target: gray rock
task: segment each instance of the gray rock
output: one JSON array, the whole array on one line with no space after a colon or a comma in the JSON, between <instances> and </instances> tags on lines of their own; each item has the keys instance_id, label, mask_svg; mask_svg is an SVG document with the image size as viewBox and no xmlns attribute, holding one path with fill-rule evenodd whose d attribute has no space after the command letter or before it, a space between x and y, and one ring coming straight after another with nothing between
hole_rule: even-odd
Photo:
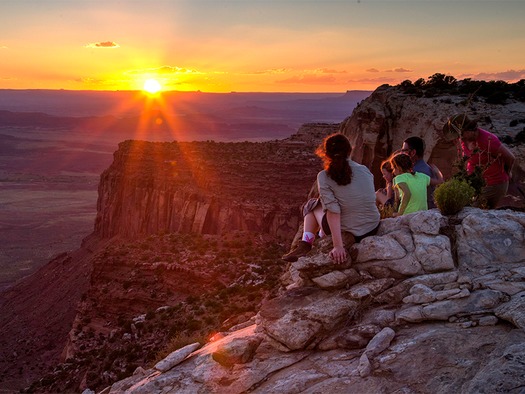
<instances>
[{"instance_id":1,"label":"gray rock","mask_svg":"<svg viewBox=\"0 0 525 394\"><path fill-rule=\"evenodd\" d=\"M384 303L400 303L404 297L408 295L411 288L418 284L425 285L426 287L433 288L455 282L458 277L458 273L454 271L448 272L422 275L406 279L390 289L377 296L378 301Z\"/></svg>"},{"instance_id":2,"label":"gray rock","mask_svg":"<svg viewBox=\"0 0 525 394\"><path fill-rule=\"evenodd\" d=\"M357 307L358 303L344 297L321 290L309 288L304 288L290 291L281 296L264 303L259 314L259 321L262 331L272 339L290 350L298 350L313 346L325 336L339 321L344 320L349 313Z\"/></svg>"},{"instance_id":3,"label":"gray rock","mask_svg":"<svg viewBox=\"0 0 525 394\"><path fill-rule=\"evenodd\" d=\"M224 366L228 367L237 364L242 364L251 361L257 348L260 344L263 338L260 336L255 335L253 336L247 336L240 338L234 338L229 341L227 340L222 342L212 354L212 359Z\"/></svg>"},{"instance_id":4,"label":"gray rock","mask_svg":"<svg viewBox=\"0 0 525 394\"><path fill-rule=\"evenodd\" d=\"M389 235L383 236L374 236L363 239L360 243L355 245L358 255L357 253L356 263L361 263L376 260L395 260L400 259L406 256L407 252L399 243L395 238Z\"/></svg>"},{"instance_id":5,"label":"gray rock","mask_svg":"<svg viewBox=\"0 0 525 394\"><path fill-rule=\"evenodd\" d=\"M359 300L367 297L374 296L384 291L392 285L396 281L392 278L385 278L383 279L379 279L364 283L352 286L348 291L343 294L347 295L353 299Z\"/></svg>"},{"instance_id":6,"label":"gray rock","mask_svg":"<svg viewBox=\"0 0 525 394\"><path fill-rule=\"evenodd\" d=\"M312 281L321 288L326 289L335 289L345 287L348 283L352 284L357 282L359 276L355 270L345 270L346 272L337 270L328 273L319 277L313 278L312 277Z\"/></svg>"},{"instance_id":7,"label":"gray rock","mask_svg":"<svg viewBox=\"0 0 525 394\"><path fill-rule=\"evenodd\" d=\"M413 254L410 254L405 257L401 259L391 260L381 260L369 261L365 263L357 264L354 266L358 269L368 269L371 267L379 267L388 269L402 276L412 276L425 273L424 272L420 263Z\"/></svg>"},{"instance_id":8,"label":"gray rock","mask_svg":"<svg viewBox=\"0 0 525 394\"><path fill-rule=\"evenodd\" d=\"M376 334L368 344L364 352L370 357L374 357L381 353L390 346L391 341L395 338L395 331L389 327L385 327L377 334Z\"/></svg>"},{"instance_id":9,"label":"gray rock","mask_svg":"<svg viewBox=\"0 0 525 394\"><path fill-rule=\"evenodd\" d=\"M510 301L506 302L495 309L495 315L502 319L510 322L520 329L525 329L525 292L521 292L516 294L511 297Z\"/></svg>"},{"instance_id":10,"label":"gray rock","mask_svg":"<svg viewBox=\"0 0 525 394\"><path fill-rule=\"evenodd\" d=\"M416 245L415 254L416 258L421 264L425 272L432 273L451 270L454 269L454 262L451 253L451 247L449 238L442 236L431 236L424 234L414 234L414 240Z\"/></svg>"},{"instance_id":11,"label":"gray rock","mask_svg":"<svg viewBox=\"0 0 525 394\"><path fill-rule=\"evenodd\" d=\"M511 345L506 349L501 356L493 359L483 368L477 373L465 388L465 392L472 393L493 393L497 392L504 393L523 393L525 385L525 374L523 373L525 361L525 343Z\"/></svg>"},{"instance_id":12,"label":"gray rock","mask_svg":"<svg viewBox=\"0 0 525 394\"><path fill-rule=\"evenodd\" d=\"M345 327L340 330L318 344L318 349L322 350L345 349L360 349L366 347L371 339L380 332L380 327L373 324L365 324L353 327Z\"/></svg>"},{"instance_id":13,"label":"gray rock","mask_svg":"<svg viewBox=\"0 0 525 394\"><path fill-rule=\"evenodd\" d=\"M364 352L361 356L359 361L358 372L360 377L364 378L370 375L372 371L372 366L369 360L368 356L366 352Z\"/></svg>"},{"instance_id":14,"label":"gray rock","mask_svg":"<svg viewBox=\"0 0 525 394\"><path fill-rule=\"evenodd\" d=\"M421 211L414 213L410 218L409 227L411 231L415 234L419 234L438 235L441 227L447 224L447 219L441 215L438 209L430 209L432 210Z\"/></svg>"},{"instance_id":15,"label":"gray rock","mask_svg":"<svg viewBox=\"0 0 525 394\"><path fill-rule=\"evenodd\" d=\"M481 318L480 317L478 324L481 326L489 326L494 325L498 323L498 318L495 316L485 316Z\"/></svg>"},{"instance_id":16,"label":"gray rock","mask_svg":"<svg viewBox=\"0 0 525 394\"><path fill-rule=\"evenodd\" d=\"M516 263L522 262L525 255L525 232L523 224L520 224L521 217L525 217L523 213L511 213L490 210L492 211L477 211L465 217L457 231L458 237L458 256L460 263L468 267L477 268L489 267L492 262L497 261L499 265L503 264Z\"/></svg>"},{"instance_id":17,"label":"gray rock","mask_svg":"<svg viewBox=\"0 0 525 394\"><path fill-rule=\"evenodd\" d=\"M193 343L177 350L171 353L165 358L157 363L154 368L159 371L164 372L172 368L177 365L181 362L189 355L201 346L199 343Z\"/></svg>"}]
</instances>

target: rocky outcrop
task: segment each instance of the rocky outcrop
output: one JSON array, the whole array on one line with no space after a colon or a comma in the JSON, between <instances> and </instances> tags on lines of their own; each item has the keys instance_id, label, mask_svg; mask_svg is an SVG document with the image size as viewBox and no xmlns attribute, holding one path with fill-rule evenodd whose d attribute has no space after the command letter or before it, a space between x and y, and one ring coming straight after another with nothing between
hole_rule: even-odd
<instances>
[{"instance_id":1,"label":"rocky outcrop","mask_svg":"<svg viewBox=\"0 0 525 394\"><path fill-rule=\"evenodd\" d=\"M466 113L469 117L478 119L478 124L483 128L497 135L504 141L513 141L519 132L523 131L523 124L520 120L525 118L525 102L511 101L504 105L498 104L490 104L481 99L470 99L465 95L453 95L445 94L434 97L428 97L406 94L400 88L384 85L375 90L371 96L361 102L347 119L342 122L341 131L349 137L355 149L352 154L353 159L368 166L375 175L376 187L382 182L379 168L381 161L387 158L394 151L401 148L403 140L411 136L418 136L424 139L426 146L425 159L438 166L446 178L450 177L454 170L453 165L458 156L458 148L454 142L447 142L442 137L442 127L450 115L458 113ZM517 157L513 175L514 184L511 188L512 193L519 201L513 203L511 198L508 205L523 206L525 187L525 144L511 144L509 147ZM522 192L517 191L518 186Z\"/></svg>"},{"instance_id":2,"label":"rocky outcrop","mask_svg":"<svg viewBox=\"0 0 525 394\"><path fill-rule=\"evenodd\" d=\"M157 366L147 370L138 370L135 375L106 388L105 393L210 392L218 393L329 392L395 392L418 393L455 392L519 392L525 383L523 373L525 348L524 315L522 300L525 295L525 214L508 211L484 211L468 207L454 217L444 217L436 209L381 221L379 234L351 247L351 257L345 264L336 265L328 257L329 239L321 240L311 253L288 266L280 295L264 303L254 323L221 334L218 339L191 353L183 349L172 354L162 365L174 360L169 370Z\"/></svg>"},{"instance_id":3,"label":"rocky outcrop","mask_svg":"<svg viewBox=\"0 0 525 394\"><path fill-rule=\"evenodd\" d=\"M336 131L339 125L327 124L304 125L298 133L288 140L256 143L218 143L214 142L170 143L158 143L139 141L126 141L120 144L111 166L102 174L99 187L95 233L103 239L118 236L130 239L161 232L190 232L204 234L221 234L238 230L270 234L279 238L288 237L295 232L300 218L298 206L304 200L319 169L320 162L313 152L323 137Z\"/></svg>"}]
</instances>

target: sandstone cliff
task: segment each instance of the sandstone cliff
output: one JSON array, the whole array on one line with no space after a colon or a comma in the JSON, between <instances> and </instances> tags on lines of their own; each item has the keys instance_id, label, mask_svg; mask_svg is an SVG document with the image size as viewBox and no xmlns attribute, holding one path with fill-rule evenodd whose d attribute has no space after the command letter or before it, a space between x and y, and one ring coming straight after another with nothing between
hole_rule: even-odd
<instances>
[{"instance_id":1,"label":"sandstone cliff","mask_svg":"<svg viewBox=\"0 0 525 394\"><path fill-rule=\"evenodd\" d=\"M458 157L458 147L455 143L442 140L442 127L450 115L458 113L466 113L469 117L478 119L479 126L495 134L504 141L510 142L509 147L517 158L513 174L513 184L509 190L515 198L507 198L506 204L523 207L525 199L525 143L512 143L523 129L523 121L525 117L525 101L508 100L507 104L491 104L482 99L469 99L469 95L444 93L429 97L418 95L406 94L402 88L385 85L376 89L371 96L360 103L349 117L342 122L341 131L349 137L355 148L352 155L353 159L366 165L373 170L377 187L381 184L382 180L379 170L380 163L396 150L401 148L403 140L411 136L418 136L424 139L426 146L425 159L430 162L436 164L447 179L454 171L454 163Z\"/></svg>"},{"instance_id":2,"label":"sandstone cliff","mask_svg":"<svg viewBox=\"0 0 525 394\"><path fill-rule=\"evenodd\" d=\"M326 135L337 131L338 124L314 124L303 126L296 135L287 140L256 143L218 143L214 142L186 143L155 143L140 141L126 141L120 144L112 164L101 176L95 226L95 233L102 238L121 237L130 239L160 232L192 232L202 234L221 234L238 230L251 231L270 234L279 238L288 237L294 232L300 219L298 207L304 199L319 169L320 163L313 150Z\"/></svg>"}]
</instances>

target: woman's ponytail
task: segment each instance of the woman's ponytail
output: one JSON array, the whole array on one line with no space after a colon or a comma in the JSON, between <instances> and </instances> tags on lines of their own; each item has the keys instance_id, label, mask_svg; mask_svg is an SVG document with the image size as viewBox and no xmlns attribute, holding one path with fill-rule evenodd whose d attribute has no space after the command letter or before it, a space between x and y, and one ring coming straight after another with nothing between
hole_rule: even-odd
<instances>
[{"instance_id":1,"label":"woman's ponytail","mask_svg":"<svg viewBox=\"0 0 525 394\"><path fill-rule=\"evenodd\" d=\"M334 134L325 138L324 143L318 148L317 153L323 160L325 169L329 177L335 181L339 185L346 185L352 182L352 170L348 161L352 149L348 138L342 134Z\"/></svg>"}]
</instances>

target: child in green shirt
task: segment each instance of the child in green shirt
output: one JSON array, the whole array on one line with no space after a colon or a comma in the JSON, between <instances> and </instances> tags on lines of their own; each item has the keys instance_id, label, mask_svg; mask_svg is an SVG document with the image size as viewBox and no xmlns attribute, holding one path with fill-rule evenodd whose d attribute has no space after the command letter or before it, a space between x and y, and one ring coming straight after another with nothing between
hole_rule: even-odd
<instances>
[{"instance_id":1,"label":"child in green shirt","mask_svg":"<svg viewBox=\"0 0 525 394\"><path fill-rule=\"evenodd\" d=\"M393 181L394 188L398 193L400 200L398 212L394 213L394 217L410 213L428 209L427 198L427 187L430 183L430 178L428 175L414 171L412 167L412 160L407 154L399 154L391 157L391 163L395 177Z\"/></svg>"}]
</instances>

